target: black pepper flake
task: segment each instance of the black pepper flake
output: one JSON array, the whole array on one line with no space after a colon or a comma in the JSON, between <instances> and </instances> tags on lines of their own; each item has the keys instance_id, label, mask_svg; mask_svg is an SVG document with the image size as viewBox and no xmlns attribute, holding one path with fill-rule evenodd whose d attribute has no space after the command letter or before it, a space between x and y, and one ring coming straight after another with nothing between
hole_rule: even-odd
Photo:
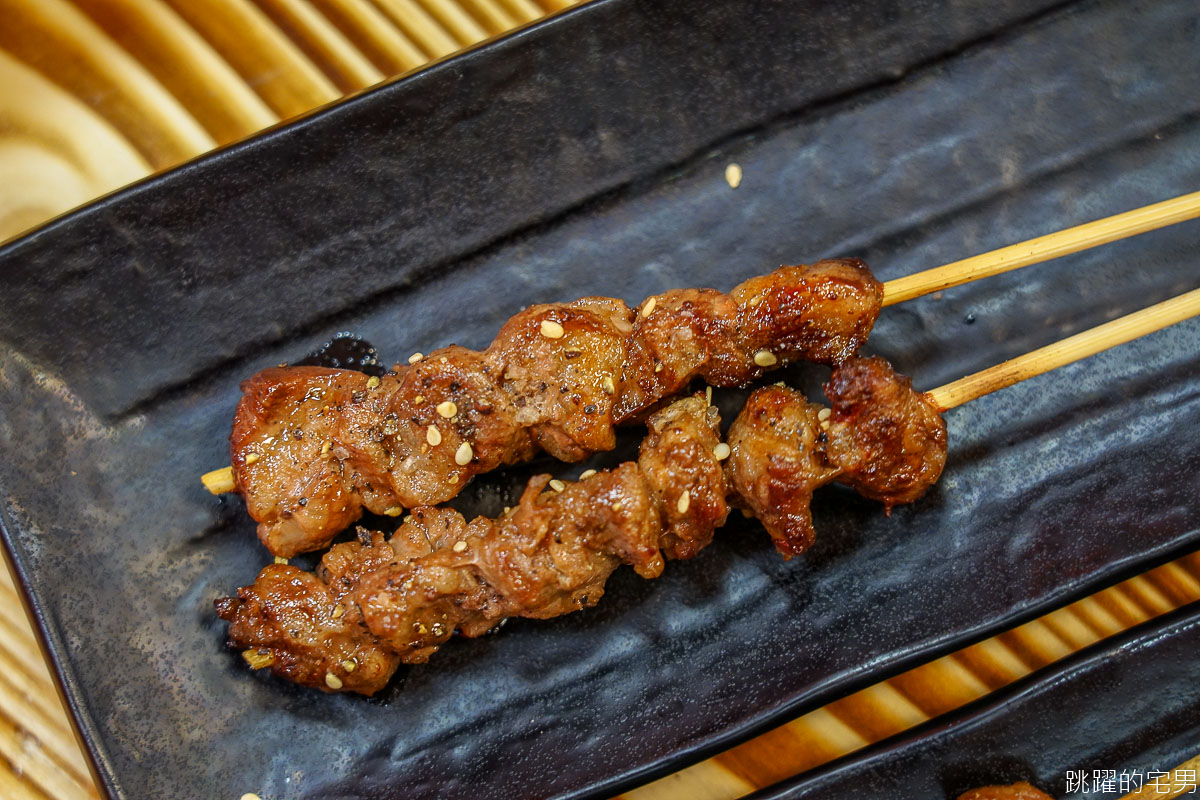
<instances>
[{"instance_id":1,"label":"black pepper flake","mask_svg":"<svg viewBox=\"0 0 1200 800\"><path fill-rule=\"evenodd\" d=\"M827 432L822 431L817 437L817 441L822 444L826 444L829 440Z\"/></svg>"},{"instance_id":2,"label":"black pepper flake","mask_svg":"<svg viewBox=\"0 0 1200 800\"><path fill-rule=\"evenodd\" d=\"M298 501L298 505L302 506L300 507L304 507L308 504L308 499L305 497L301 497Z\"/></svg>"},{"instance_id":3,"label":"black pepper flake","mask_svg":"<svg viewBox=\"0 0 1200 800\"><path fill-rule=\"evenodd\" d=\"M352 395L352 401L356 403L360 403L364 401L366 396L365 392L360 390L361 391L355 391Z\"/></svg>"},{"instance_id":4,"label":"black pepper flake","mask_svg":"<svg viewBox=\"0 0 1200 800\"><path fill-rule=\"evenodd\" d=\"M597 406L594 404L590 404L584 407L584 412L588 414L593 414L597 413Z\"/></svg>"}]
</instances>

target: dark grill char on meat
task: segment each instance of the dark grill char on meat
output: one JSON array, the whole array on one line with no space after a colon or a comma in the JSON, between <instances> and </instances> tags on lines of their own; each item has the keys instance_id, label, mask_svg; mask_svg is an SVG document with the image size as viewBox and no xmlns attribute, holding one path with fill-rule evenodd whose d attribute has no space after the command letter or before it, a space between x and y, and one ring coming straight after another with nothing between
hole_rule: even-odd
<instances>
[{"instance_id":1,"label":"dark grill char on meat","mask_svg":"<svg viewBox=\"0 0 1200 800\"><path fill-rule=\"evenodd\" d=\"M744 506L762 518L785 556L800 552L813 538L807 504L814 488L836 477L889 504L912 501L937 479L945 458L945 430L935 410L927 416L928 402L881 359L852 359L833 373L841 404L827 414L794 391L773 387L756 392L731 429L730 448L720 442L718 414L701 395L680 400L651 416L638 460L564 484L542 475L530 481L518 505L496 520L480 517L468 523L454 510L416 507L390 540L360 529L359 541L333 546L314 575L287 564L266 566L254 584L216 602L220 617L230 622L229 639L255 668L267 667L288 680L329 691L377 692L401 663L424 663L455 631L477 637L511 616L550 618L596 604L611 573L623 562L647 579L661 575L665 559L691 558L707 545L728 514L727 500ZM903 463L909 477L893 486L873 465Z\"/></svg>"},{"instance_id":2,"label":"dark grill char on meat","mask_svg":"<svg viewBox=\"0 0 1200 800\"><path fill-rule=\"evenodd\" d=\"M828 409L808 402L801 393L778 385L755 390L729 430L728 441L732 451L727 467L732 487L738 498L764 525L785 559L806 550L815 540L810 505L814 490L834 480L852 487L867 497L882 501L886 508L916 500L938 480L945 463L947 442L945 424L934 404L924 395L913 390L909 378L897 374L883 358L852 358L836 368L824 389L833 406Z\"/></svg>"},{"instance_id":3,"label":"dark grill char on meat","mask_svg":"<svg viewBox=\"0 0 1200 800\"><path fill-rule=\"evenodd\" d=\"M785 267L745 282L728 294L708 289L679 289L654 296L636 310L613 298L588 298L565 304L531 306L508 321L486 351L478 352L451 345L379 379L351 371L308 367L266 369L245 382L231 437L231 457L236 485L267 549L284 557L321 548L367 510L384 514L450 500L476 474L529 459L540 449L561 460L572 461L615 447L614 425L637 420L698 377L716 386L744 385L775 366L802 359L837 365L854 354L870 333L882 302L882 287L858 260L825 260L812 265Z\"/></svg>"}]
</instances>

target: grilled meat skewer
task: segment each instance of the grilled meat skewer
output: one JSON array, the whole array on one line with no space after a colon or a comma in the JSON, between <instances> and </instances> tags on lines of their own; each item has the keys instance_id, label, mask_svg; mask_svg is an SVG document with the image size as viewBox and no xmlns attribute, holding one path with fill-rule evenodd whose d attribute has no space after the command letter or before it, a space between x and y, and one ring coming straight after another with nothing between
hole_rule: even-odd
<instances>
[{"instance_id":1,"label":"grilled meat skewer","mask_svg":"<svg viewBox=\"0 0 1200 800\"><path fill-rule=\"evenodd\" d=\"M727 468L735 500L761 521L785 559L805 551L815 539L810 509L813 490L835 480L885 504L885 509L916 500L938 479L945 464L947 442L945 424L938 410L926 396L913 390L910 379L895 372L885 359L876 357L851 359L834 371L824 390L832 405L828 408L808 402L799 391L776 385L754 391L729 429L728 440L732 453Z\"/></svg>"},{"instance_id":2,"label":"grilled meat skewer","mask_svg":"<svg viewBox=\"0 0 1200 800\"><path fill-rule=\"evenodd\" d=\"M445 502L455 496L474 475L529 459L541 449L560 460L575 461L615 446L614 426L639 419L698 377L715 386L741 386L773 368L799 359L838 365L853 355L869 335L882 302L882 287L861 261L849 259L788 267L746 281L727 294L708 289L678 289L652 297L636 310L612 298L587 298L570 303L532 306L510 319L484 352L448 346L378 379L351 371L310 367L272 368L245 381L230 440L233 477L265 546L275 555L288 556L321 548L361 516L362 510L397 515L402 509Z\"/></svg>"},{"instance_id":3,"label":"grilled meat skewer","mask_svg":"<svg viewBox=\"0 0 1200 800\"><path fill-rule=\"evenodd\" d=\"M468 523L455 510L417 507L390 539L360 529L359 540L334 546L314 574L283 563L266 566L253 585L217 602L218 615L230 622L229 637L253 668L265 667L294 682L327 690L371 694L383 687L400 663L423 663L455 632L478 637L512 615L546 619L596 604L609 575L623 562L647 579L661 575L665 559L691 558L710 543L733 501L763 517L781 552L790 557L811 543L812 524L806 505L816 487L837 478L888 505L912 501L937 480L945 460L946 434L937 411L882 359L852 359L835 370L827 388L834 405L826 414L794 391L771 387L755 392L733 426L729 445L720 443L718 412L700 395L680 400L651 416L638 460L564 484L544 475L531 480L518 505L495 520L480 517ZM900 478L883 470L899 466Z\"/></svg>"}]
</instances>

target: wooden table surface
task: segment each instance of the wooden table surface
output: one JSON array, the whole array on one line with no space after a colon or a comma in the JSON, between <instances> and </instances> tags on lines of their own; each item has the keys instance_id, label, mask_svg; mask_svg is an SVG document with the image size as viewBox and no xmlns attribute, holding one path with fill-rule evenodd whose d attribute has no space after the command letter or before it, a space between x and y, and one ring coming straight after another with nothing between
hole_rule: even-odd
<instances>
[{"instance_id":1,"label":"wooden table surface","mask_svg":"<svg viewBox=\"0 0 1200 800\"><path fill-rule=\"evenodd\" d=\"M575 0L0 0L0 242L121 186L360 89L572 5ZM1200 597L1200 554L1196 552L1000 635L832 703L713 758L624 795L631 800L731 800L951 710L1089 644ZM21 800L99 797L8 572L0 571L0 797Z\"/></svg>"}]
</instances>

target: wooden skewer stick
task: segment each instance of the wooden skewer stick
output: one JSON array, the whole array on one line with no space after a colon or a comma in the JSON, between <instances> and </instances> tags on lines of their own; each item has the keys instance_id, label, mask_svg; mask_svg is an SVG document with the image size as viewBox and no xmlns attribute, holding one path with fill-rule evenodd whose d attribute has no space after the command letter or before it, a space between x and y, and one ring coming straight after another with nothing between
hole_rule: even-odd
<instances>
[{"instance_id":1,"label":"wooden skewer stick","mask_svg":"<svg viewBox=\"0 0 1200 800\"><path fill-rule=\"evenodd\" d=\"M944 411L1021 381L1074 362L1200 314L1200 289L1196 289L1001 363L929 391L927 395L935 405Z\"/></svg>"},{"instance_id":2,"label":"wooden skewer stick","mask_svg":"<svg viewBox=\"0 0 1200 800\"><path fill-rule=\"evenodd\" d=\"M947 288L1034 264L1124 238L1136 235L1200 216L1200 191L1067 229L884 283L882 305L887 306ZM231 493L236 488L231 467L224 467L202 475L203 485L213 494ZM989 371L983 372L929 392L932 396ZM1030 377L1041 372L1033 372L1023 377ZM968 397L953 404L967 401ZM1081 358L1092 353L1076 356Z\"/></svg>"},{"instance_id":3,"label":"wooden skewer stick","mask_svg":"<svg viewBox=\"0 0 1200 800\"><path fill-rule=\"evenodd\" d=\"M201 476L201 479L206 489L212 494L217 495L234 491L236 487L232 465L211 471Z\"/></svg>"},{"instance_id":4,"label":"wooden skewer stick","mask_svg":"<svg viewBox=\"0 0 1200 800\"><path fill-rule=\"evenodd\" d=\"M969 401L1119 345L1200 314L1200 288L1191 291L993 366L931 390L925 394L943 411L962 405ZM205 473L201 480L212 494L228 493L236 489L231 466Z\"/></svg>"},{"instance_id":5,"label":"wooden skewer stick","mask_svg":"<svg viewBox=\"0 0 1200 800\"><path fill-rule=\"evenodd\" d=\"M1171 199L1056 232L884 283L883 307L983 278L988 277L1164 227L1200 216L1200 191Z\"/></svg>"}]
</instances>

